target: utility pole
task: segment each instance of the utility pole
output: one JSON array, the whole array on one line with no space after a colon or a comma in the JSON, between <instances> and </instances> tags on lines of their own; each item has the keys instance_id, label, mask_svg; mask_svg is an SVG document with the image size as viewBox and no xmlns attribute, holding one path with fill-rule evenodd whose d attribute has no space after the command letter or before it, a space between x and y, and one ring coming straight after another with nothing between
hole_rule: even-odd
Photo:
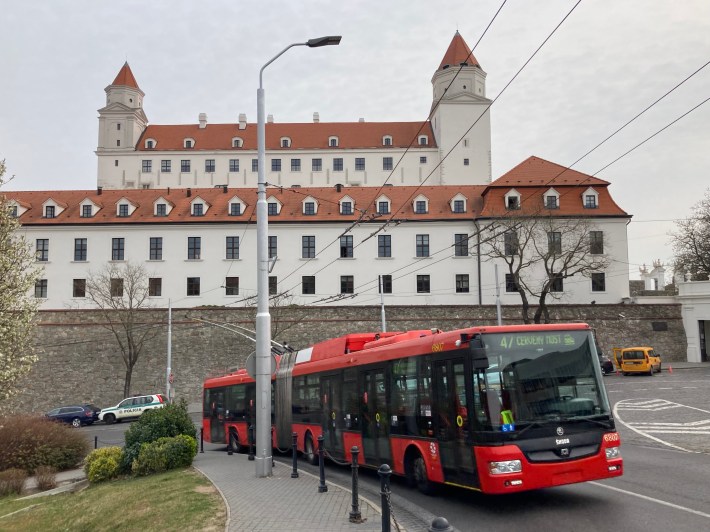
<instances>
[{"instance_id":1,"label":"utility pole","mask_svg":"<svg viewBox=\"0 0 710 532\"><path fill-rule=\"evenodd\" d=\"M386 325L385 312L384 299L383 288L382 275L378 275L378 282L380 294L381 304L381 328L382 332L386 332Z\"/></svg>"},{"instance_id":2,"label":"utility pole","mask_svg":"<svg viewBox=\"0 0 710 532\"><path fill-rule=\"evenodd\" d=\"M172 402L171 392L172 378L171 358L172 344L172 314L171 301L169 298L168 315L168 323L167 346L167 362L166 381L166 385L167 401Z\"/></svg>"}]
</instances>

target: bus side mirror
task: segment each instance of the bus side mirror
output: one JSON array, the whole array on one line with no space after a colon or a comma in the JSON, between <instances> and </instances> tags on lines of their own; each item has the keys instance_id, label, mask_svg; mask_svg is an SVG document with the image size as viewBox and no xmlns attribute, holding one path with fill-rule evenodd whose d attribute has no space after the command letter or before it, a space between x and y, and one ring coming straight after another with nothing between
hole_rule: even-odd
<instances>
[{"instance_id":1,"label":"bus side mirror","mask_svg":"<svg viewBox=\"0 0 710 532\"><path fill-rule=\"evenodd\" d=\"M490 364L487 355L486 349L483 344L481 336L477 335L470 340L469 347L474 370L484 370L488 368Z\"/></svg>"}]
</instances>

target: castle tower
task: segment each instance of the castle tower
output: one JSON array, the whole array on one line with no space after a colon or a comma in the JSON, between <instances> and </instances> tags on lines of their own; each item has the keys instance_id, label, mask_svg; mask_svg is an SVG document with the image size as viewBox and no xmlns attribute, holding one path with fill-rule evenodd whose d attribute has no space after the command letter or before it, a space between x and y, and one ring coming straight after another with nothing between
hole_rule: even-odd
<instances>
[{"instance_id":1,"label":"castle tower","mask_svg":"<svg viewBox=\"0 0 710 532\"><path fill-rule=\"evenodd\" d=\"M106 96L106 105L99 110L99 133L97 155L132 151L145 128L148 122L142 107L144 94L139 87L127 61L120 70L113 82L105 88Z\"/></svg>"},{"instance_id":2,"label":"castle tower","mask_svg":"<svg viewBox=\"0 0 710 532\"><path fill-rule=\"evenodd\" d=\"M491 180L491 141L490 112L485 110L493 103L486 97L485 84L486 74L457 30L432 80L433 90L432 115L431 119L433 129L442 159L451 151L441 165L441 178L439 184L447 185L464 184L488 184ZM446 178L455 175L464 176L462 182L458 179ZM475 121L475 126L467 132Z\"/></svg>"}]
</instances>

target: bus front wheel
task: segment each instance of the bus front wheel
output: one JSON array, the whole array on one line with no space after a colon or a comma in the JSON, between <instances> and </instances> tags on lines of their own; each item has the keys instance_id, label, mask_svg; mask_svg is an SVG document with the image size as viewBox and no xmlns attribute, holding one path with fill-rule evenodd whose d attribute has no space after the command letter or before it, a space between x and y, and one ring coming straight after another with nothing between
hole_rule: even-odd
<instances>
[{"instance_id":1,"label":"bus front wheel","mask_svg":"<svg viewBox=\"0 0 710 532\"><path fill-rule=\"evenodd\" d=\"M425 461L421 455L417 453L416 457L408 462L408 470L407 475L412 483L417 487L420 492L427 495L431 495L435 493L436 489L435 485L428 477Z\"/></svg>"}]
</instances>

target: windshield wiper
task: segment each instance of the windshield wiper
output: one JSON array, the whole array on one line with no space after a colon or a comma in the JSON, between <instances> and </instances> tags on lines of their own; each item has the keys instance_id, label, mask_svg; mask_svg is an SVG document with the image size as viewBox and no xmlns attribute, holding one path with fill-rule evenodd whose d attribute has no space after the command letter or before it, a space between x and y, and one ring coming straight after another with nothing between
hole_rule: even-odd
<instances>
[{"instance_id":1,"label":"windshield wiper","mask_svg":"<svg viewBox=\"0 0 710 532\"><path fill-rule=\"evenodd\" d=\"M528 421L529 424L519 431L515 432L516 433L511 434L511 439L517 439L530 429L534 427L543 427L551 424L550 421ZM555 420L553 423L557 423Z\"/></svg>"},{"instance_id":2,"label":"windshield wiper","mask_svg":"<svg viewBox=\"0 0 710 532\"><path fill-rule=\"evenodd\" d=\"M570 421L586 421L594 423L608 429L612 428L610 423L609 416L605 414L596 414L594 415L589 415L585 416L581 415L573 416L563 418L559 421L565 422Z\"/></svg>"}]
</instances>

